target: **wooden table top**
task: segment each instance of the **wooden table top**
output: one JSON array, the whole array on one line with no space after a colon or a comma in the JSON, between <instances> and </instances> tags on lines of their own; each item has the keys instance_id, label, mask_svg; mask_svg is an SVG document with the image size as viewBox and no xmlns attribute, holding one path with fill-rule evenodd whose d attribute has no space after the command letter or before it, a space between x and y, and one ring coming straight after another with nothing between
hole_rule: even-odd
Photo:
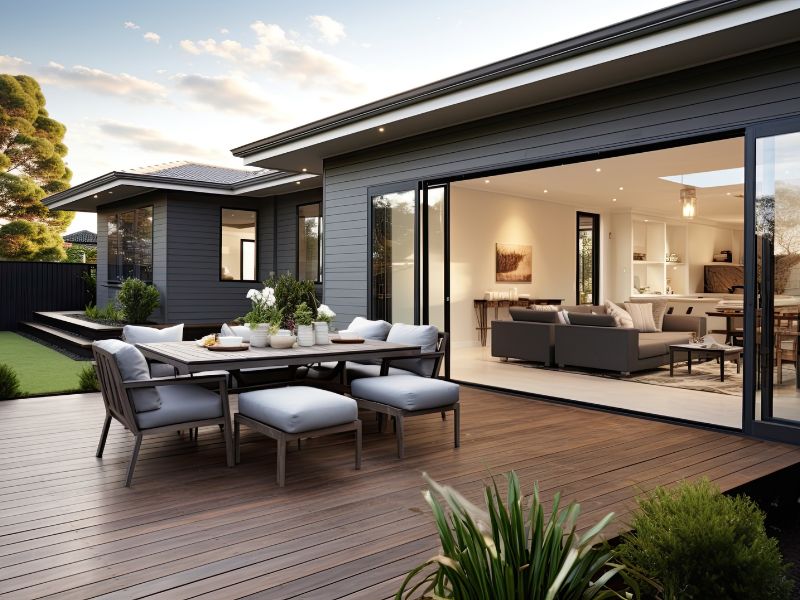
<instances>
[{"instance_id":1,"label":"wooden table top","mask_svg":"<svg viewBox=\"0 0 800 600\"><path fill-rule=\"evenodd\" d=\"M215 352L199 346L194 341L151 343L136 344L147 358L173 365L182 373L186 373L216 369L230 370L261 367L303 365L319 362L336 362L350 360L378 360L388 357L413 357L421 353L421 347L373 340L367 340L363 343L319 345L286 349L267 348L250 348L246 350L225 352Z\"/></svg>"}]
</instances>

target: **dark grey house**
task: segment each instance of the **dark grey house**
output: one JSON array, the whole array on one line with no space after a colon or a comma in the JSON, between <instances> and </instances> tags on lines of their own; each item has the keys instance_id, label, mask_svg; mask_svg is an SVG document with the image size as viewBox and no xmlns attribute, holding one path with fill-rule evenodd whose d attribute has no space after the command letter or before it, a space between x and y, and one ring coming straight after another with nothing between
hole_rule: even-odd
<instances>
[{"instance_id":1,"label":"dark grey house","mask_svg":"<svg viewBox=\"0 0 800 600\"><path fill-rule=\"evenodd\" d=\"M479 187L525 172L533 174L505 194L507 201L523 197L536 184L539 195L551 193L551 184L534 178L539 170L670 150L680 159L683 148L713 142L736 142L738 164L675 171L666 161L659 178L679 177L680 185L712 170L739 177L727 196L740 199L739 224L729 226L731 243L741 245L744 358L741 399L735 402L743 431L769 437L800 441L800 417L773 407L774 329L755 325L774 322L774 263L782 251L775 246L776 214L785 209L780 191L795 184L791 173L800 160L800 4L792 0L693 0L455 76L234 149L247 165L268 170L223 183L213 178L192 183L168 175L115 173L49 198L50 206L99 211L101 263L108 263L108 222L125 209L153 207L153 280L165 293L165 320L224 319L249 285L220 280L220 235L222 208L257 210L257 276L298 267L296 250L298 205L323 200L324 236L322 287L326 303L337 313L340 326L356 316L382 317L395 321L433 323L449 331L472 317L473 289L460 296L464 280L479 278L468 248L456 247L454 194L463 187L475 197ZM666 276L662 246L659 266L652 264L616 247L640 229L635 198L628 206L626 232L610 208L602 208L582 189L580 195L600 219L598 270L608 273L592 289L594 303L607 295L601 290L649 289L657 284L641 279L660 268L665 290L674 288L676 275ZM538 285L536 261L544 255L549 263L566 254L555 250L560 238L568 239L573 252L563 269L575 287L575 211L572 229L534 248L533 286ZM469 215L488 224L502 203L488 200L472 205ZM703 185L695 184L700 196L686 195L684 217L694 218L695 199L703 207ZM680 234L676 221L665 219L662 227L668 237ZM601 192L609 207L625 184ZM513 226L549 220L534 216L514 219ZM465 298L469 308L458 313L455 299ZM625 265L606 263L616 254L628 261ZM97 277L106 286L112 278L107 271ZM727 247L709 249L707 261ZM625 172L636 175L639 165L631 163Z\"/></svg>"}]
</instances>

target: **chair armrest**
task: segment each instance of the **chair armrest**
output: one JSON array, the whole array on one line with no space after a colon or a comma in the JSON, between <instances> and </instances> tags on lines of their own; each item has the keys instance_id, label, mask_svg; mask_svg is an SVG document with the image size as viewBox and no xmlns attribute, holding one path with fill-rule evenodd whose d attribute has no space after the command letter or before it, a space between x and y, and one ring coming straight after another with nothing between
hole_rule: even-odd
<instances>
[{"instance_id":1,"label":"chair armrest","mask_svg":"<svg viewBox=\"0 0 800 600\"><path fill-rule=\"evenodd\" d=\"M420 354L408 357L383 357L380 374L382 376L388 375L388 370L392 362L406 360L427 359L442 360L446 354L441 351L433 351L435 352L420 353ZM439 363L438 362L434 364L434 369L438 372ZM436 376L435 372L432 376Z\"/></svg>"},{"instance_id":2,"label":"chair armrest","mask_svg":"<svg viewBox=\"0 0 800 600\"><path fill-rule=\"evenodd\" d=\"M150 387L161 386L196 383L225 382L227 385L227 372L220 371L214 372L207 372L202 375L182 375L174 377L154 378L145 380L123 381L123 387L127 389L146 388Z\"/></svg>"}]
</instances>

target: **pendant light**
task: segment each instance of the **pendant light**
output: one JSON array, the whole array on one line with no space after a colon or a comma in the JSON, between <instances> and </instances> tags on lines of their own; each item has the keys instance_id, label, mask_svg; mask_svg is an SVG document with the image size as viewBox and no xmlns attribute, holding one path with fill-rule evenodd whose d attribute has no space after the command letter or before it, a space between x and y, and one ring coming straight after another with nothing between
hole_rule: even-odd
<instances>
[{"instance_id":1,"label":"pendant light","mask_svg":"<svg viewBox=\"0 0 800 600\"><path fill-rule=\"evenodd\" d=\"M681 203L682 217L686 219L693 219L696 214L696 189L693 187L685 187L680 190L680 199Z\"/></svg>"}]
</instances>

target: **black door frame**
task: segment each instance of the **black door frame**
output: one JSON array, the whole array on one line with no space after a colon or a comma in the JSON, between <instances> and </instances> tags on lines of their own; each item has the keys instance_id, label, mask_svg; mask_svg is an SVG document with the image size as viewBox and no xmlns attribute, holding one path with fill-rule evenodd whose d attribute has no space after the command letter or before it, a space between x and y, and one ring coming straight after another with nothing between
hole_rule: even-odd
<instances>
[{"instance_id":1,"label":"black door frame","mask_svg":"<svg viewBox=\"0 0 800 600\"><path fill-rule=\"evenodd\" d=\"M575 293L576 301L576 305L580 305L580 274L578 262L580 255L580 243L581 217L588 217L592 219L592 304L596 306L598 303L600 295L600 280L599 275L600 253L600 214L581 211L576 211L576 288Z\"/></svg>"}]
</instances>

